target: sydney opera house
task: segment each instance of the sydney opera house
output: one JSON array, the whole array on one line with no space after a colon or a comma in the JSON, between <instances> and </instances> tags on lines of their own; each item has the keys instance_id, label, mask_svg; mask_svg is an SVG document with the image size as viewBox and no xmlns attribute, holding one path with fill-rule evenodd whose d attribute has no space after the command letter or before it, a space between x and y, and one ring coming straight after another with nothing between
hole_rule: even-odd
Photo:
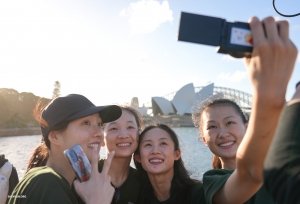
<instances>
[{"instance_id":1,"label":"sydney opera house","mask_svg":"<svg viewBox=\"0 0 300 204\"><path fill-rule=\"evenodd\" d=\"M148 105L148 107L139 107L138 103L138 99L136 97L132 99L131 105L135 106L143 116L145 123L152 121L166 123L172 126L193 126L191 118L191 115L194 104L199 101L202 101L214 95L220 95L223 97L234 99L243 108L245 112L250 112L251 106L252 97L250 94L234 89L227 88L223 87L217 87L212 83L206 86L194 87L193 82L184 86L176 92L174 92L162 97L151 97L151 105Z\"/></svg>"}]
</instances>

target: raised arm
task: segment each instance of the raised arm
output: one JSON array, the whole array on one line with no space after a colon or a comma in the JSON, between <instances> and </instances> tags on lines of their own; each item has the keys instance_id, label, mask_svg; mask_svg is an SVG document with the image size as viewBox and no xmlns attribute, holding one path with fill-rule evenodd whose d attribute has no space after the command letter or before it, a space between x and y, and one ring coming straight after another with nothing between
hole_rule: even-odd
<instances>
[{"instance_id":1,"label":"raised arm","mask_svg":"<svg viewBox=\"0 0 300 204\"><path fill-rule=\"evenodd\" d=\"M236 160L236 169L228 179L223 187L217 192L213 198L214 203L243 203L253 196L263 184L263 164L277 125L280 114L285 104L285 98L287 86L293 71L295 62L297 55L297 49L289 38L289 26L287 21L283 21L275 22L272 17L265 18L262 22L255 17L250 19L250 25L253 37L254 48L252 53L252 57L246 59L246 64L253 90L252 107L251 116L245 136L237 151Z\"/></svg>"},{"instance_id":2,"label":"raised arm","mask_svg":"<svg viewBox=\"0 0 300 204\"><path fill-rule=\"evenodd\" d=\"M295 93L292 99L282 113L276 133L265 162L264 174L265 178L265 185L267 189L277 203L299 203L300 201L299 188L300 190L300 85L298 85Z\"/></svg>"}]
</instances>

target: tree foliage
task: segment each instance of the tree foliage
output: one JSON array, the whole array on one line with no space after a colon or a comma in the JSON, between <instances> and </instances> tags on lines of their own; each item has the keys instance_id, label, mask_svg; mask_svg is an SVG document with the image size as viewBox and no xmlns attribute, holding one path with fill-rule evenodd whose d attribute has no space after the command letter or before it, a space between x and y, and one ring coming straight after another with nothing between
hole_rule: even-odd
<instances>
[{"instance_id":1,"label":"tree foliage","mask_svg":"<svg viewBox=\"0 0 300 204\"><path fill-rule=\"evenodd\" d=\"M46 104L52 100L46 98L42 98L34 95L34 94L28 92L24 92L20 93L13 89L0 88L0 128L16 128L31 127L35 127L39 126L35 120L33 116L33 110L37 103L40 99Z\"/></svg>"},{"instance_id":2,"label":"tree foliage","mask_svg":"<svg viewBox=\"0 0 300 204\"><path fill-rule=\"evenodd\" d=\"M54 86L53 92L52 99L54 99L60 96L60 93L61 85L59 81L55 81Z\"/></svg>"}]
</instances>

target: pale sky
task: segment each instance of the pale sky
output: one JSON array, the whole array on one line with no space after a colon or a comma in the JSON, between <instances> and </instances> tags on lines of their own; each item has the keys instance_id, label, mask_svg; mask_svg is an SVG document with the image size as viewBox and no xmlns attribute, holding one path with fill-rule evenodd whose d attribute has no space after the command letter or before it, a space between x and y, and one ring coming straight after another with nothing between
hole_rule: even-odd
<instances>
[{"instance_id":1,"label":"pale sky","mask_svg":"<svg viewBox=\"0 0 300 204\"><path fill-rule=\"evenodd\" d=\"M272 1L253 0L249 1L232 0L228 1L218 0L187 0L181 1L169 0L125 0L119 1L97 0L74 1L66 0L20 0L18 1L0 1L0 88L12 88L20 92L31 92L38 96L52 98L53 84L57 80L61 82L61 95L76 93L84 95L97 105L114 104L122 104L126 102L130 102L132 97L139 97L140 105L151 101L152 96L162 96L178 90L188 83L194 83L194 86L204 86L211 82L218 86L237 89L251 94L251 88L243 61L221 54L216 53L214 47L182 42L177 41L180 13L182 11L223 18L230 22L237 21L246 22L252 16L264 17L273 16L278 20L285 19L290 22L290 37L300 50L300 16L292 18L281 17L272 9ZM277 9L286 14L300 13L300 1L292 1L276 0ZM300 57L298 57L295 70L289 85L286 99L290 99L295 89L296 82L300 80Z\"/></svg>"}]
</instances>

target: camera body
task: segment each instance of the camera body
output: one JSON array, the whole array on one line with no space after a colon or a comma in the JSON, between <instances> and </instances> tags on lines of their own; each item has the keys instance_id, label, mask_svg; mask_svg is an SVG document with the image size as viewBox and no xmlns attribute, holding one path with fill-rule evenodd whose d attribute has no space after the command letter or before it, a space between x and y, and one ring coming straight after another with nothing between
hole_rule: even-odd
<instances>
[{"instance_id":1,"label":"camera body","mask_svg":"<svg viewBox=\"0 0 300 204\"><path fill-rule=\"evenodd\" d=\"M183 41L214 46L217 46L217 52L219 53L230 54L231 56L239 58L244 57L250 57L253 49L253 41L249 25L248 23L240 22L226 22L225 19L207 16L182 12L181 15L179 31L178 38L179 41Z\"/></svg>"},{"instance_id":2,"label":"camera body","mask_svg":"<svg viewBox=\"0 0 300 204\"><path fill-rule=\"evenodd\" d=\"M64 154L67 159L69 162L76 175L76 176L80 181L81 182L87 181L90 177L92 169L92 167L88 159L80 145L76 144L71 148L64 151Z\"/></svg>"}]
</instances>

